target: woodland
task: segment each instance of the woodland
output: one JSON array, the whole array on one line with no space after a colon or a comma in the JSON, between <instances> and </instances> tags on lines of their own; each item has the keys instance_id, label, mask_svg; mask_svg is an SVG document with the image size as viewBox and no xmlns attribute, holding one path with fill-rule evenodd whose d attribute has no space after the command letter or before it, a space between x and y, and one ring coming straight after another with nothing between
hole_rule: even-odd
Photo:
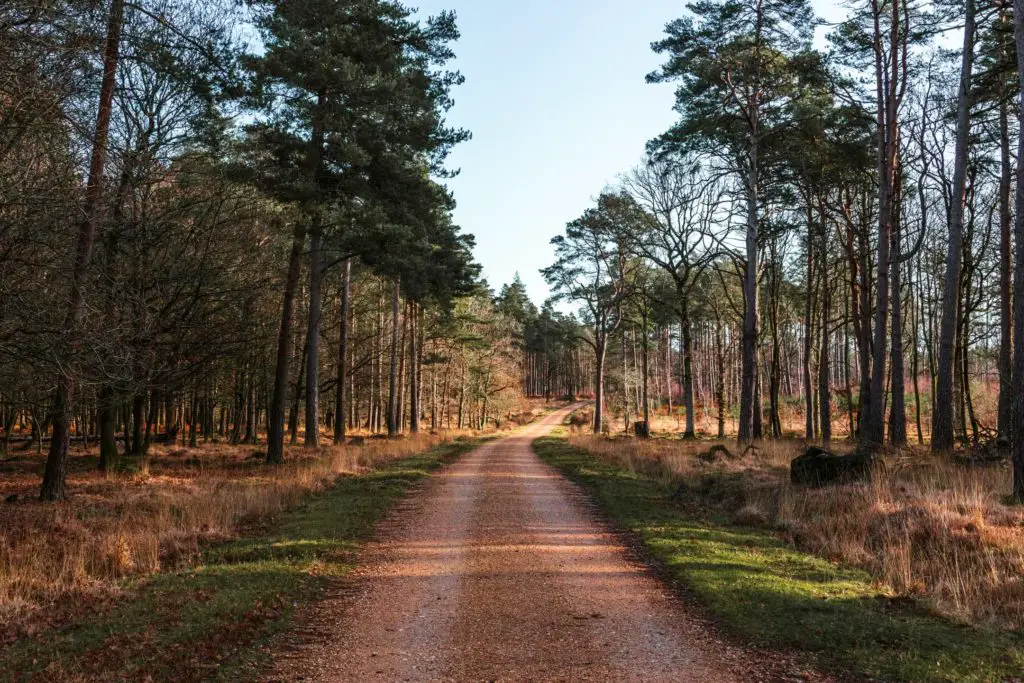
<instances>
[{"instance_id":1,"label":"woodland","mask_svg":"<svg viewBox=\"0 0 1024 683\"><path fill-rule=\"evenodd\" d=\"M244 15L230 3L185 2L129 3L7 2L2 11L2 227L0 231L0 427L5 451L22 442L48 451L42 498L62 499L68 450L73 443L99 448L101 470L117 468L119 458L144 459L150 443L225 440L234 445L265 442L267 463L281 461L285 442L317 448L322 429L338 444L352 428L393 435L422 428L478 426L505 419L521 390L518 359L521 326L479 279L470 237L451 221L454 199L443 185L445 155L470 133L446 127L444 116L461 75L444 69L459 33L450 13L419 22L406 8L391 2L251 3ZM550 366L530 390L563 395L576 391L574 327L550 307L529 322Z\"/></svg>"},{"instance_id":2,"label":"woodland","mask_svg":"<svg viewBox=\"0 0 1024 683\"><path fill-rule=\"evenodd\" d=\"M977 625L1020 628L1024 462L1024 74L1024 0L853 0L846 20L826 26L806 0L695 0L651 40L662 65L646 81L675 87L677 122L646 145L641 162L604 189L551 241L550 299L534 303L520 277L493 290L473 257L474 237L456 224L450 152L472 136L447 120L463 77L452 65L460 35L454 12L425 17L397 0L8 0L0 5L0 494L0 642L38 633L42 606L118 592L117 581L187 565L254 517L277 515L345 475L438 447L452 435L477 435L529 422L546 406L589 401L592 413L575 413L570 444L608 462L672 483L670 498L717 510L742 525L773 528L802 550L861 567L894 591L926 596L938 612ZM789 489L789 462L811 444L888 471L884 487ZM725 455L730 485L714 489L706 476L717 452ZM911 552L910 529L934 542L928 559Z\"/></svg>"},{"instance_id":3,"label":"woodland","mask_svg":"<svg viewBox=\"0 0 1024 683\"><path fill-rule=\"evenodd\" d=\"M647 81L675 84L679 122L649 144L647 160L600 194L594 205L552 242L558 259L543 273L558 297L580 303L595 364L595 432L602 431L604 406L649 420L651 405L681 413L683 437L695 438L700 417L706 434L735 435L740 443L797 436L809 442L854 441L862 452L927 444L934 453L1000 451L1015 461L1014 497L1024 499L1024 452L1013 437L1024 383L1024 349L1013 343L1024 315L1024 275L1018 250L1024 241L1024 176L1016 171L1022 142L1013 3L855 3L846 21L825 27L805 1L761 2L695 2L652 47L665 62ZM614 402L604 399L604 368L615 372Z\"/></svg>"}]
</instances>

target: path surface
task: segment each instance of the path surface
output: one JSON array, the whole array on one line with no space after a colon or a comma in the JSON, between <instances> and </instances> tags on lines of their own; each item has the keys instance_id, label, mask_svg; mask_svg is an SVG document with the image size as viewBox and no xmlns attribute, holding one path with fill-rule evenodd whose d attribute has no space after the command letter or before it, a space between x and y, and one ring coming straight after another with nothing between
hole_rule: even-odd
<instances>
[{"instance_id":1,"label":"path surface","mask_svg":"<svg viewBox=\"0 0 1024 683\"><path fill-rule=\"evenodd\" d=\"M533 453L530 442L562 422L564 410L499 441L480 447L430 480L384 523L379 540L367 547L360 568L349 589L322 602L299 619L302 626L276 653L272 681L569 681L732 681L779 680L749 653L724 644L710 634L706 622L689 614L648 569L632 559L620 539L596 522L580 492Z\"/></svg>"}]
</instances>

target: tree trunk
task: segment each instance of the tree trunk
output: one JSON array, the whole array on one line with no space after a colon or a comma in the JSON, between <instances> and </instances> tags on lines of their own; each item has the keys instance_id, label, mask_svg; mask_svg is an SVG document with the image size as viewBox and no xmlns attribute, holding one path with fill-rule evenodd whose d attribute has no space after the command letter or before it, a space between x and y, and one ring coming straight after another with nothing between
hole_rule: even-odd
<instances>
[{"instance_id":1,"label":"tree trunk","mask_svg":"<svg viewBox=\"0 0 1024 683\"><path fill-rule=\"evenodd\" d=\"M889 418L889 443L894 446L905 446L907 442L905 396L905 371L903 341L902 298L902 234L901 221L898 209L894 214L892 234L892 252L894 257L891 272L891 328L890 332L891 342L891 406ZM898 208L900 204L898 197L894 203ZM898 188L895 195L899 196Z\"/></svg>"},{"instance_id":2,"label":"tree trunk","mask_svg":"<svg viewBox=\"0 0 1024 683\"><path fill-rule=\"evenodd\" d=\"M1012 416L1011 384L1013 356L1013 325L1011 292L1012 288L1011 265L1012 260L1010 192L1013 173L1013 168L1010 153L1009 108L1006 96L1006 78L1001 75L999 90L999 126L1001 171L999 190L1000 247L999 252L1000 329L999 372L998 434L1008 437ZM1005 21L1008 1L1000 11ZM1010 51L1002 38L1004 55Z\"/></svg>"},{"instance_id":3,"label":"tree trunk","mask_svg":"<svg viewBox=\"0 0 1024 683\"><path fill-rule=\"evenodd\" d=\"M725 438L725 399L726 395L725 384L725 357L723 333L723 328L720 319L716 319L716 335L715 340L716 348L717 370L717 386L716 386L718 409L718 438L722 439Z\"/></svg>"},{"instance_id":4,"label":"tree trunk","mask_svg":"<svg viewBox=\"0 0 1024 683\"><path fill-rule=\"evenodd\" d=\"M298 423L300 407L304 390L305 378L305 374L308 344L303 344L303 348L300 360L298 376L296 380L291 409L288 422L289 434L289 441L290 445L296 445L298 442Z\"/></svg>"},{"instance_id":5,"label":"tree trunk","mask_svg":"<svg viewBox=\"0 0 1024 683\"><path fill-rule=\"evenodd\" d=\"M272 397L268 414L268 444L266 461L269 465L283 462L284 413L292 348L292 331L295 297L301 273L302 255L306 239L306 222L300 218L295 225L282 306L282 319L279 336ZM314 183L321 163L324 138L324 125L322 119L322 110L325 96L321 91L318 95L313 116L313 125L305 162L305 171L308 182Z\"/></svg>"},{"instance_id":6,"label":"tree trunk","mask_svg":"<svg viewBox=\"0 0 1024 683\"><path fill-rule=\"evenodd\" d=\"M814 420L813 388L811 366L811 359L813 344L813 321L812 314L814 303L813 295L815 270L814 263L814 256L815 244L812 211L808 193L808 197L806 214L807 232L806 287L804 313L804 335L802 367L805 408L805 438L808 442L816 440Z\"/></svg>"},{"instance_id":7,"label":"tree trunk","mask_svg":"<svg viewBox=\"0 0 1024 683\"><path fill-rule=\"evenodd\" d=\"M410 401L410 433L415 434L419 433L420 425L422 379L422 369L423 349L425 337L423 329L423 315L422 308L414 303L410 326L416 331L410 333L411 394Z\"/></svg>"},{"instance_id":8,"label":"tree trunk","mask_svg":"<svg viewBox=\"0 0 1024 683\"><path fill-rule=\"evenodd\" d=\"M322 258L323 233L320 219L317 215L312 222L310 234L309 275L309 306L307 324L305 419L304 448L315 449L319 447L319 346L321 326L323 269Z\"/></svg>"},{"instance_id":9,"label":"tree trunk","mask_svg":"<svg viewBox=\"0 0 1024 683\"><path fill-rule=\"evenodd\" d=\"M136 456L142 456L144 448L143 442L144 438L143 430L144 426L145 393L138 393L133 397L132 404L132 446L131 455Z\"/></svg>"},{"instance_id":10,"label":"tree trunk","mask_svg":"<svg viewBox=\"0 0 1024 683\"><path fill-rule=\"evenodd\" d=\"M738 432L738 440L740 444L747 444L752 440L754 427L755 393L757 366L758 314L758 276L759 266L758 233L759 229L758 220L758 146L755 133L751 138L751 156L746 189L747 216L746 233L746 271L743 284L744 302L740 404L740 422Z\"/></svg>"},{"instance_id":11,"label":"tree trunk","mask_svg":"<svg viewBox=\"0 0 1024 683\"><path fill-rule=\"evenodd\" d=\"M963 249L964 216L966 197L966 178L971 128L970 113L975 24L975 0L965 0L965 23L960 84L958 96L957 123L948 246L943 290L942 311L939 339L939 354L935 404L933 408L932 450L936 452L947 452L953 448L953 393L955 352L959 325L958 309Z\"/></svg>"},{"instance_id":12,"label":"tree trunk","mask_svg":"<svg viewBox=\"0 0 1024 683\"><path fill-rule=\"evenodd\" d=\"M650 373L649 344L649 337L647 311L645 307L642 317L642 365L642 408L643 420L648 426L648 432L650 432L650 406L649 387L650 383L649 378Z\"/></svg>"},{"instance_id":13,"label":"tree trunk","mask_svg":"<svg viewBox=\"0 0 1024 683\"><path fill-rule=\"evenodd\" d=\"M124 0L113 0L109 13L103 60L103 68L88 176L82 213L83 219L79 226L69 301L62 329L65 348L61 352L69 361L78 343L78 329L84 305L83 292L91 260L95 231L100 218L109 131L123 21ZM72 368L64 367L58 377L52 417L53 431L40 494L41 501L56 501L64 498L67 464L67 452L70 439L70 423L73 411L74 378Z\"/></svg>"},{"instance_id":14,"label":"tree trunk","mask_svg":"<svg viewBox=\"0 0 1024 683\"><path fill-rule=\"evenodd\" d=\"M409 386L406 370L408 356L406 352L407 342L411 330L410 311L411 307L410 302L406 301L402 318L400 343L398 349L398 357L399 361L397 379L397 397L396 401L397 411L396 421L399 433L403 433L405 429L405 423L407 402L406 397Z\"/></svg>"},{"instance_id":15,"label":"tree trunk","mask_svg":"<svg viewBox=\"0 0 1024 683\"><path fill-rule=\"evenodd\" d=\"M690 321L687 307L684 305L680 319L682 343L683 385L684 403L686 414L686 426L683 439L695 439L695 408L692 363L693 347Z\"/></svg>"},{"instance_id":16,"label":"tree trunk","mask_svg":"<svg viewBox=\"0 0 1024 683\"><path fill-rule=\"evenodd\" d=\"M334 444L341 444L345 443L347 417L346 410L347 405L346 400L349 325L351 288L351 259L346 259L342 267L343 279L341 297L339 344L337 363L337 390L336 394Z\"/></svg>"},{"instance_id":17,"label":"tree trunk","mask_svg":"<svg viewBox=\"0 0 1024 683\"><path fill-rule=\"evenodd\" d=\"M819 353L818 382L818 388L820 419L820 431L822 443L829 444L832 437L831 397L830 376L831 370L830 358L829 329L828 320L830 312L829 288L827 282L823 282L821 294L822 303L821 342Z\"/></svg>"},{"instance_id":18,"label":"tree trunk","mask_svg":"<svg viewBox=\"0 0 1024 683\"><path fill-rule=\"evenodd\" d=\"M1024 343L1018 343L1014 345L1013 355L1012 390L1013 404L1011 432L1012 438L1013 480L1012 495L1015 501L1024 503ZM1024 173L1017 173L1014 226L1015 247L1013 339L1024 340ZM1024 55L1024 0L1014 0L1014 31L1017 54ZM1021 118L1018 139L1018 159L1024 159L1024 118ZM1024 69L1017 69L1020 82L1020 107L1024 112Z\"/></svg>"},{"instance_id":19,"label":"tree trunk","mask_svg":"<svg viewBox=\"0 0 1024 683\"><path fill-rule=\"evenodd\" d=\"M100 448L99 469L104 472L109 471L115 466L118 458L118 449L116 439L116 429L114 417L115 401L113 390L109 384L104 384L99 391L99 410Z\"/></svg>"},{"instance_id":20,"label":"tree trunk","mask_svg":"<svg viewBox=\"0 0 1024 683\"><path fill-rule=\"evenodd\" d=\"M400 279L396 279L393 287L392 308L392 326L389 374L389 388L387 408L387 431L389 438L397 436L398 432L398 379L397 375L398 369L398 355L400 339Z\"/></svg>"},{"instance_id":21,"label":"tree trunk","mask_svg":"<svg viewBox=\"0 0 1024 683\"><path fill-rule=\"evenodd\" d=\"M593 430L595 434L601 434L603 425L604 383L604 368L606 352L605 340L601 340L596 343L595 350L595 371L594 375L595 383L595 404Z\"/></svg>"},{"instance_id":22,"label":"tree trunk","mask_svg":"<svg viewBox=\"0 0 1024 683\"><path fill-rule=\"evenodd\" d=\"M873 334L870 389L867 398L867 415L861 440L869 449L882 445L885 433L885 393L887 374L887 332L889 313L890 236L892 228L893 196L899 147L899 129L898 122L900 83L899 3L892 3L891 40L887 55L884 50L877 17L874 41L877 97L876 123L877 131L879 180L878 197L878 234L875 320ZM886 66L884 62L886 56L891 60Z\"/></svg>"}]
</instances>

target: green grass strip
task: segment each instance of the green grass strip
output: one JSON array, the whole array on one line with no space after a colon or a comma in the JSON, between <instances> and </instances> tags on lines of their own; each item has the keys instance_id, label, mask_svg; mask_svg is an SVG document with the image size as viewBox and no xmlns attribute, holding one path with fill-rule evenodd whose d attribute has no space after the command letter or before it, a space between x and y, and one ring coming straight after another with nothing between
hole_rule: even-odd
<instances>
[{"instance_id":1,"label":"green grass strip","mask_svg":"<svg viewBox=\"0 0 1024 683\"><path fill-rule=\"evenodd\" d=\"M702 520L670 501L664 484L606 463L571 445L557 435L534 441L534 449L543 459L586 488L614 523L639 535L653 557L662 562L673 577L691 590L726 631L753 645L795 651L817 666L846 674L893 681L1024 681L1024 638L1019 634L985 630L957 624L929 613L909 601L893 600L882 594L869 575L799 551L767 532Z\"/></svg>"},{"instance_id":2,"label":"green grass strip","mask_svg":"<svg viewBox=\"0 0 1024 683\"><path fill-rule=\"evenodd\" d=\"M267 530L208 549L200 566L184 571L158 575L138 586L136 596L99 615L88 618L62 631L20 640L0 653L0 681L53 680L152 680L156 681L243 680L269 658L265 650L276 634L287 628L299 605L322 596L330 581L352 570L356 549L372 534L375 524L410 487L427 476L432 470L479 445L479 440L464 439L397 461L364 475L339 478L334 488L310 498L307 504L278 516Z\"/></svg>"}]
</instances>

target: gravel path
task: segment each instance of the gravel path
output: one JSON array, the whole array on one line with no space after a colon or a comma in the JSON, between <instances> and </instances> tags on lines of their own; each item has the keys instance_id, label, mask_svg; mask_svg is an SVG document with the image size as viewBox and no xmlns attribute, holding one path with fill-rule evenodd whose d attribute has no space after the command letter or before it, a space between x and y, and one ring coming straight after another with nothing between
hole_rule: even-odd
<instances>
[{"instance_id":1,"label":"gravel path","mask_svg":"<svg viewBox=\"0 0 1024 683\"><path fill-rule=\"evenodd\" d=\"M301 628L277 645L271 681L713 681L804 680L784 672L799 672L785 657L741 650L718 639L709 624L676 599L649 570L632 558L620 538L595 521L580 491L535 456L529 444L564 420L564 410L503 439L481 447L431 479L383 524L378 540L366 548L354 580L300 617Z\"/></svg>"}]
</instances>

